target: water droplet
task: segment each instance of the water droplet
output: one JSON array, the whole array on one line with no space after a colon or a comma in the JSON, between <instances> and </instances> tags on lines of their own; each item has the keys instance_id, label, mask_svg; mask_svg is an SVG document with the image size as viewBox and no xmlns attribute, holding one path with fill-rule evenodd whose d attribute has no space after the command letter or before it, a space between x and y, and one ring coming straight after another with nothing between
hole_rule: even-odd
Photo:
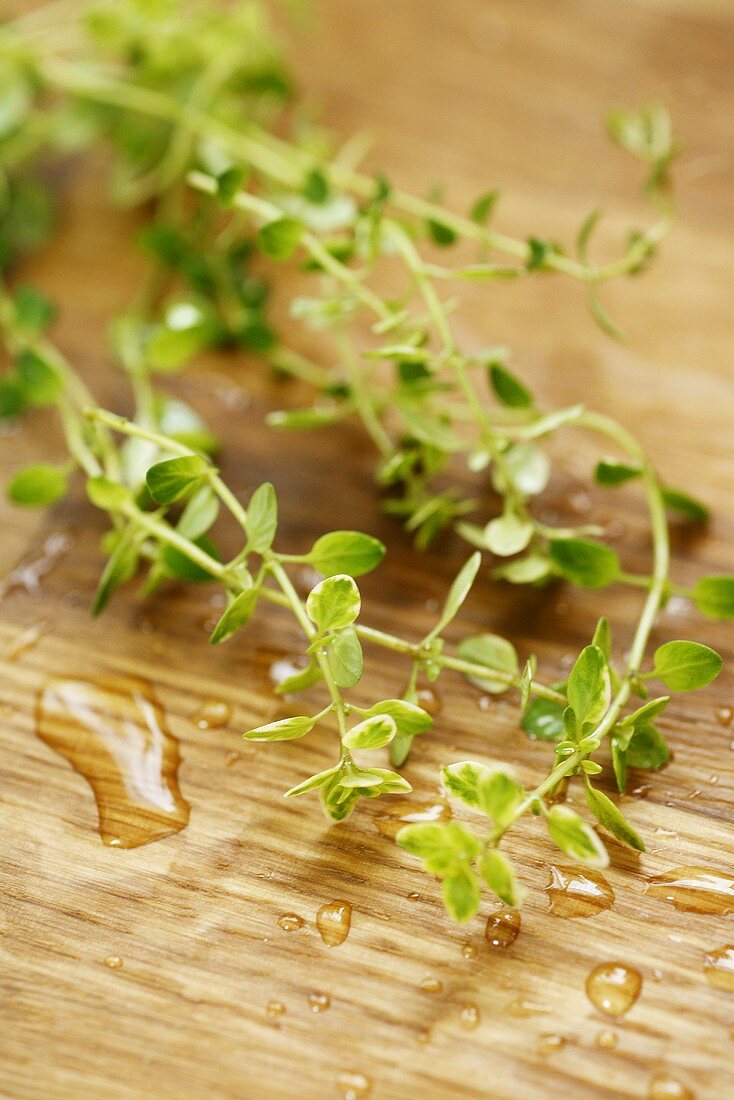
<instances>
[{"instance_id":1,"label":"water droplet","mask_svg":"<svg viewBox=\"0 0 734 1100\"><path fill-rule=\"evenodd\" d=\"M695 1094L680 1082L665 1073L661 1073L654 1076L648 1084L647 1100L695 1100Z\"/></svg>"},{"instance_id":2,"label":"water droplet","mask_svg":"<svg viewBox=\"0 0 734 1100\"><path fill-rule=\"evenodd\" d=\"M516 940L521 929L521 915L518 910L509 908L501 908L488 915L485 931L485 939L491 946L501 948L509 948Z\"/></svg>"},{"instance_id":3,"label":"water droplet","mask_svg":"<svg viewBox=\"0 0 734 1100\"><path fill-rule=\"evenodd\" d=\"M565 1046L565 1041L564 1037L556 1034L546 1034L540 1036L537 1045L538 1052L542 1054L550 1054L555 1053L560 1050Z\"/></svg>"},{"instance_id":4,"label":"water droplet","mask_svg":"<svg viewBox=\"0 0 734 1100\"><path fill-rule=\"evenodd\" d=\"M123 965L123 960L121 957L114 955L109 955L104 960L104 965L109 968L114 969L121 968Z\"/></svg>"},{"instance_id":5,"label":"water droplet","mask_svg":"<svg viewBox=\"0 0 734 1100\"><path fill-rule=\"evenodd\" d=\"M461 952L463 958L468 959L473 959L477 957L478 951L476 945L469 941L467 941L462 945Z\"/></svg>"},{"instance_id":6,"label":"water droplet","mask_svg":"<svg viewBox=\"0 0 734 1100\"><path fill-rule=\"evenodd\" d=\"M734 879L727 875L705 868L694 866L682 866L668 871L649 880L647 890L649 894L672 903L680 911L707 914L727 915L734 912Z\"/></svg>"},{"instance_id":7,"label":"water droplet","mask_svg":"<svg viewBox=\"0 0 734 1100\"><path fill-rule=\"evenodd\" d=\"M679 834L672 830L661 827L657 827L654 831L654 835L671 839L678 839Z\"/></svg>"},{"instance_id":8,"label":"water droplet","mask_svg":"<svg viewBox=\"0 0 734 1100\"><path fill-rule=\"evenodd\" d=\"M718 774L712 774L709 778L709 783L713 785L719 784L718 783L720 778Z\"/></svg>"},{"instance_id":9,"label":"water droplet","mask_svg":"<svg viewBox=\"0 0 734 1100\"><path fill-rule=\"evenodd\" d=\"M605 1029L599 1032L596 1037L596 1044L599 1048L609 1050L616 1049L618 1042L618 1035L614 1031Z\"/></svg>"},{"instance_id":10,"label":"water droplet","mask_svg":"<svg viewBox=\"0 0 734 1100\"><path fill-rule=\"evenodd\" d=\"M266 1012L269 1018L273 1019L277 1019L286 1013L286 1008L284 1004L277 1000L270 1000L266 1007Z\"/></svg>"},{"instance_id":11,"label":"water droplet","mask_svg":"<svg viewBox=\"0 0 734 1100\"><path fill-rule=\"evenodd\" d=\"M313 1013L317 1014L326 1011L331 1005L330 997L326 994L315 991L308 994L308 1002Z\"/></svg>"},{"instance_id":12,"label":"water droplet","mask_svg":"<svg viewBox=\"0 0 734 1100\"><path fill-rule=\"evenodd\" d=\"M280 916L277 923L284 930L288 932L296 931L302 928L305 922L302 917L294 913L287 913Z\"/></svg>"},{"instance_id":13,"label":"water droplet","mask_svg":"<svg viewBox=\"0 0 734 1100\"><path fill-rule=\"evenodd\" d=\"M320 906L316 918L316 925L323 941L327 946L332 947L340 946L346 939L349 933L351 925L352 907L348 902L341 900L336 900Z\"/></svg>"},{"instance_id":14,"label":"water droplet","mask_svg":"<svg viewBox=\"0 0 734 1100\"><path fill-rule=\"evenodd\" d=\"M438 714L442 708L442 702L441 697L437 689L426 685L418 689L416 694L417 698L417 704L428 713L432 715Z\"/></svg>"},{"instance_id":15,"label":"water droplet","mask_svg":"<svg viewBox=\"0 0 734 1100\"><path fill-rule=\"evenodd\" d=\"M599 872L589 868L581 870L574 866L550 866L550 881L546 889L549 900L549 909L554 915L564 918L586 918L594 916L610 908L615 899L614 892L605 877Z\"/></svg>"},{"instance_id":16,"label":"water droplet","mask_svg":"<svg viewBox=\"0 0 734 1100\"><path fill-rule=\"evenodd\" d=\"M44 636L53 630L55 624L49 619L43 619L19 632L7 648L4 656L7 661L15 660L24 653L33 648L40 640Z\"/></svg>"},{"instance_id":17,"label":"water droplet","mask_svg":"<svg viewBox=\"0 0 734 1100\"><path fill-rule=\"evenodd\" d=\"M218 729L226 725L230 720L232 711L229 704L222 700L210 699L202 704L191 718L201 730Z\"/></svg>"},{"instance_id":18,"label":"water droplet","mask_svg":"<svg viewBox=\"0 0 734 1100\"><path fill-rule=\"evenodd\" d=\"M549 1014L552 1010L549 1006L522 998L518 998L509 1003L507 1007L507 1012L514 1017L523 1018L528 1018L533 1016Z\"/></svg>"},{"instance_id":19,"label":"water droplet","mask_svg":"<svg viewBox=\"0 0 734 1100\"><path fill-rule=\"evenodd\" d=\"M238 752L232 751L227 754L225 758L225 767L232 767L242 758L242 754Z\"/></svg>"},{"instance_id":20,"label":"water droplet","mask_svg":"<svg viewBox=\"0 0 734 1100\"><path fill-rule=\"evenodd\" d=\"M459 1016L459 1022L461 1027L465 1030L471 1031L476 1029L479 1025L481 1019L478 1007L474 1004L467 1004L461 1008Z\"/></svg>"},{"instance_id":21,"label":"water droplet","mask_svg":"<svg viewBox=\"0 0 734 1100\"><path fill-rule=\"evenodd\" d=\"M443 983L435 977L431 976L426 976L420 983L420 988L422 992L431 995L435 995L441 993L443 989Z\"/></svg>"},{"instance_id":22,"label":"water droplet","mask_svg":"<svg viewBox=\"0 0 734 1100\"><path fill-rule=\"evenodd\" d=\"M431 1033L429 1029L421 1029L416 1035L416 1042L421 1045L425 1045L429 1042L431 1037Z\"/></svg>"},{"instance_id":23,"label":"water droplet","mask_svg":"<svg viewBox=\"0 0 734 1100\"><path fill-rule=\"evenodd\" d=\"M39 593L41 580L52 570L57 563L68 551L74 542L70 533L61 531L51 534L43 543L38 557L22 561L0 584L0 598L15 590L23 590L32 595Z\"/></svg>"},{"instance_id":24,"label":"water droplet","mask_svg":"<svg viewBox=\"0 0 734 1100\"><path fill-rule=\"evenodd\" d=\"M371 1082L369 1078L362 1073L350 1072L341 1072L337 1079L337 1084L341 1092L342 1100L361 1100L369 1095L371 1088Z\"/></svg>"},{"instance_id":25,"label":"water droplet","mask_svg":"<svg viewBox=\"0 0 734 1100\"><path fill-rule=\"evenodd\" d=\"M416 823L449 822L452 816L449 804L443 799L436 799L429 801L422 801L398 798L392 800L385 812L376 816L374 820L375 826L380 834L390 839L395 839L398 832L404 825Z\"/></svg>"},{"instance_id":26,"label":"water droplet","mask_svg":"<svg viewBox=\"0 0 734 1100\"><path fill-rule=\"evenodd\" d=\"M642 989L642 975L635 969L618 962L601 963L591 971L586 980L585 987L587 996L597 1010L610 1017L619 1018L627 1013L635 1003Z\"/></svg>"},{"instance_id":27,"label":"water droplet","mask_svg":"<svg viewBox=\"0 0 734 1100\"><path fill-rule=\"evenodd\" d=\"M730 707L720 707L716 713L717 721L724 727L731 725L732 721L734 718L734 709Z\"/></svg>"},{"instance_id":28,"label":"water droplet","mask_svg":"<svg viewBox=\"0 0 734 1100\"><path fill-rule=\"evenodd\" d=\"M414 902L421 900L422 895L418 892L412 891L406 895L407 900Z\"/></svg>"},{"instance_id":29,"label":"water droplet","mask_svg":"<svg viewBox=\"0 0 734 1100\"><path fill-rule=\"evenodd\" d=\"M705 956L704 973L707 981L712 987L734 993L734 945L728 944L712 951Z\"/></svg>"},{"instance_id":30,"label":"water droplet","mask_svg":"<svg viewBox=\"0 0 734 1100\"><path fill-rule=\"evenodd\" d=\"M308 658L300 654L281 657L271 664L269 671L270 678L273 685L277 687L290 677L303 671L308 666Z\"/></svg>"},{"instance_id":31,"label":"water droplet","mask_svg":"<svg viewBox=\"0 0 734 1100\"><path fill-rule=\"evenodd\" d=\"M99 814L99 832L105 845L122 848L134 848L176 833L185 827L189 819L189 806L181 796L178 784L179 751L177 742L167 731L162 711L146 681L127 677L108 677L91 680L50 679L41 693L37 710L37 733L43 741L67 760L92 787Z\"/></svg>"},{"instance_id":32,"label":"water droplet","mask_svg":"<svg viewBox=\"0 0 734 1100\"><path fill-rule=\"evenodd\" d=\"M571 494L567 500L571 510L578 515L582 515L588 513L593 505L590 496L585 492L579 491Z\"/></svg>"}]
</instances>

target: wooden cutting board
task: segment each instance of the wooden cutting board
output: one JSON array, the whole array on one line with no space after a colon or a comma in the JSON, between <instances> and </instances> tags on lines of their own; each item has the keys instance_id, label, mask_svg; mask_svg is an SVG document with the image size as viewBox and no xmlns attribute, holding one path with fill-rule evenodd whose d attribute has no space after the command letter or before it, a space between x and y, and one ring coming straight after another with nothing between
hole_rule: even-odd
<instances>
[{"instance_id":1,"label":"wooden cutting board","mask_svg":"<svg viewBox=\"0 0 734 1100\"><path fill-rule=\"evenodd\" d=\"M278 609L267 609L247 635L212 651L204 627L216 612L209 588L172 588L144 602L128 590L95 622L87 612L100 568L101 521L79 493L46 516L2 507L2 566L6 581L0 609L2 790L1 1095L14 1098L324 1098L350 1095L376 1098L694 1096L709 1100L734 1095L734 992L711 987L703 971L706 954L734 942L734 916L683 912L645 891L648 877L682 865L701 865L725 876L734 873L734 725L734 646L729 626L703 623L679 600L660 619L654 638L698 637L721 649L729 664L713 688L672 702L662 722L676 756L664 773L639 777L624 810L649 843L639 861L612 849L613 906L585 919L564 919L548 911L549 866L556 857L538 827L518 829L509 846L531 890L514 945L495 949L483 937L490 903L466 929L448 923L434 883L391 843L385 805L366 805L347 824L330 829L312 802L283 803L281 792L332 759L334 737L325 729L302 743L244 748L238 733L276 712L268 678L272 664L298 651L297 633ZM367 129L376 139L369 163L419 194L438 178L458 210L489 185L504 189L498 224L508 232L570 239L584 216L601 203L608 211L599 246L611 248L645 212L637 200L635 168L606 146L599 122L608 105L660 99L670 107L686 150L678 170L681 218L655 269L637 281L608 288L604 299L631 336L628 345L613 344L589 323L578 286L546 277L468 293L459 321L462 340L512 345L518 370L554 405L580 400L612 412L637 431L669 480L703 494L716 516L703 535L676 529L673 567L682 582L734 566L732 333L734 16L729 0L579 1L570 0L318 0L315 25L294 47L303 86L338 133ZM269 382L257 360L211 360L171 386L209 415L225 441L223 472L238 492L270 477L280 493L286 546L304 549L325 527L356 526L385 538L391 550L383 568L364 580L365 621L419 637L467 549L450 537L419 558L402 532L380 514L369 447L351 425L322 434L276 438L262 426L267 410L303 399L296 387ZM192 809L187 827L147 846L125 851L102 845L91 787L37 732L38 701L58 699L59 683L92 679L108 693L139 692L169 754L180 753L179 790ZM104 325L134 288L141 261L129 244L133 217L109 212L96 163L63 173L63 218L54 245L22 273L62 302L57 340L103 399L125 410L128 397L107 356ZM598 613L611 610L619 650L628 642L638 606L634 593L509 592L483 578L454 632L506 631L552 680L589 636ZM438 766L462 758L514 760L523 781L535 784L547 768L547 750L521 735L513 702L481 704L477 691L447 677L434 731L420 742L407 770L417 803L436 802ZM586 496L592 450L570 436L548 506L620 518L617 546L631 568L644 568L648 547L637 493ZM644 978L639 1000L619 1025L600 1016L583 992L589 970L607 960L635 966ZM3 479L26 461L62 453L52 416L40 414L1 440ZM404 673L393 659L372 652L362 692L373 699L400 691ZM325 944L316 927L316 911L335 900L351 906L351 931L340 947ZM234 416L228 407L238 386L247 396Z\"/></svg>"}]
</instances>

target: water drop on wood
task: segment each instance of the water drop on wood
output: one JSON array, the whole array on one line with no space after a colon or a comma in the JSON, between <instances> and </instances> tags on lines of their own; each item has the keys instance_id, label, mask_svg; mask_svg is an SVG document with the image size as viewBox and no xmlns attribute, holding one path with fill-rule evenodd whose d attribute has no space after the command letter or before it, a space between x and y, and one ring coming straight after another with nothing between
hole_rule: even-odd
<instances>
[{"instance_id":1,"label":"water drop on wood","mask_svg":"<svg viewBox=\"0 0 734 1100\"><path fill-rule=\"evenodd\" d=\"M442 823L450 821L452 817L451 810L448 802L442 799L436 799L425 801L398 798L391 801L385 812L378 814L374 820L375 826L380 834L390 839L395 839L398 832L405 825L417 823Z\"/></svg>"},{"instance_id":2,"label":"water drop on wood","mask_svg":"<svg viewBox=\"0 0 734 1100\"><path fill-rule=\"evenodd\" d=\"M615 900L614 892L605 877L599 872L592 869L567 866L550 866L550 881L546 889L548 895L550 912L559 917L570 919L592 917L610 908Z\"/></svg>"},{"instance_id":3,"label":"water drop on wood","mask_svg":"<svg viewBox=\"0 0 734 1100\"><path fill-rule=\"evenodd\" d=\"M202 704L191 718L201 730L222 728L228 723L231 717L231 706L223 700L209 699Z\"/></svg>"},{"instance_id":4,"label":"water drop on wood","mask_svg":"<svg viewBox=\"0 0 734 1100\"><path fill-rule=\"evenodd\" d=\"M518 910L510 908L500 908L488 916L485 931L485 940L493 947L505 949L510 947L516 941L521 929L521 915Z\"/></svg>"},{"instance_id":5,"label":"water drop on wood","mask_svg":"<svg viewBox=\"0 0 734 1100\"><path fill-rule=\"evenodd\" d=\"M647 1100L695 1100L695 1094L679 1081L665 1073L661 1073L654 1076L648 1084Z\"/></svg>"},{"instance_id":6,"label":"water drop on wood","mask_svg":"<svg viewBox=\"0 0 734 1100\"><path fill-rule=\"evenodd\" d=\"M98 807L100 836L106 845L122 848L134 848L176 833L185 827L189 819L189 806L180 793L177 776L180 761L178 743L167 730L161 708L154 698L150 685L141 680L124 677L89 679L50 679L41 692L37 710L37 731L40 738L70 763L90 784Z\"/></svg>"},{"instance_id":7,"label":"water drop on wood","mask_svg":"<svg viewBox=\"0 0 734 1100\"><path fill-rule=\"evenodd\" d=\"M348 1071L340 1073L337 1079L337 1085L340 1090L342 1100L363 1100L363 1098L368 1096L371 1090L371 1081L365 1074Z\"/></svg>"},{"instance_id":8,"label":"water drop on wood","mask_svg":"<svg viewBox=\"0 0 734 1100\"><path fill-rule=\"evenodd\" d=\"M421 991L430 995L436 995L442 992L443 988L443 983L438 978L429 975L422 979L420 986Z\"/></svg>"},{"instance_id":9,"label":"water drop on wood","mask_svg":"<svg viewBox=\"0 0 734 1100\"><path fill-rule=\"evenodd\" d=\"M316 1014L326 1011L331 1005L330 997L325 993L314 991L308 994L308 1002L312 1012Z\"/></svg>"},{"instance_id":10,"label":"water drop on wood","mask_svg":"<svg viewBox=\"0 0 734 1100\"><path fill-rule=\"evenodd\" d=\"M317 912L316 921L317 928L324 943L330 947L340 946L347 938L351 927L352 907L348 902L341 900L335 900L321 906Z\"/></svg>"},{"instance_id":11,"label":"water drop on wood","mask_svg":"<svg viewBox=\"0 0 734 1100\"><path fill-rule=\"evenodd\" d=\"M709 985L715 988L729 992L734 992L734 945L728 944L710 952L706 956L704 967L704 974Z\"/></svg>"},{"instance_id":12,"label":"water drop on wood","mask_svg":"<svg viewBox=\"0 0 734 1100\"><path fill-rule=\"evenodd\" d=\"M460 1009L459 1020L460 1025L464 1030L473 1031L479 1026L480 1020L480 1013L478 1007L474 1004L467 1004Z\"/></svg>"},{"instance_id":13,"label":"water drop on wood","mask_svg":"<svg viewBox=\"0 0 734 1100\"><path fill-rule=\"evenodd\" d=\"M595 1008L605 1015L617 1019L625 1015L632 1007L638 998L642 988L642 976L639 971L620 962L608 962L596 966L587 977L585 984L586 994Z\"/></svg>"},{"instance_id":14,"label":"water drop on wood","mask_svg":"<svg viewBox=\"0 0 734 1100\"><path fill-rule=\"evenodd\" d=\"M706 868L694 866L681 866L648 880L647 891L650 895L671 902L679 911L713 915L726 915L734 913L734 879L729 875Z\"/></svg>"},{"instance_id":15,"label":"water drop on wood","mask_svg":"<svg viewBox=\"0 0 734 1100\"><path fill-rule=\"evenodd\" d=\"M297 931L303 927L305 922L298 914L292 913L285 913L279 917L277 922L281 929L287 932L292 932Z\"/></svg>"},{"instance_id":16,"label":"water drop on wood","mask_svg":"<svg viewBox=\"0 0 734 1100\"><path fill-rule=\"evenodd\" d=\"M123 960L121 957L114 955L109 955L104 960L104 965L111 969L115 969L123 967Z\"/></svg>"}]
</instances>

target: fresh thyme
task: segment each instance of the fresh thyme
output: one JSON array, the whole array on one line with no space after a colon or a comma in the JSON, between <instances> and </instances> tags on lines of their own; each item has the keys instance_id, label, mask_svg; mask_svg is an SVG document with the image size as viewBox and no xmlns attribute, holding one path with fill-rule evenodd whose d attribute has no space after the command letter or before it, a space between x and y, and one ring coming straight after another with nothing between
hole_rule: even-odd
<instances>
[{"instance_id":1,"label":"fresh thyme","mask_svg":"<svg viewBox=\"0 0 734 1100\"><path fill-rule=\"evenodd\" d=\"M488 819L483 835L455 822L407 826L397 840L440 879L450 915L463 922L477 912L482 881L506 904L518 905L524 891L500 842L526 814L542 815L553 843L581 863L603 867L609 857L595 829L554 797L568 778L581 778L592 818L623 843L642 850L643 841L593 780L603 767L594 757L607 741L618 788L625 790L627 768L662 768L670 754L655 721L669 699L648 694L651 679L673 692L706 686L718 674L722 659L697 641L668 641L648 660L648 642L657 613L673 592L688 595L712 618L734 617L734 578L711 576L685 591L670 580L666 506L701 521L707 512L693 497L664 485L635 439L611 418L579 407L541 411L501 348L467 354L458 347L439 287L452 281L508 279L531 272L564 273L585 285L593 315L608 332L618 333L596 296L602 282L641 270L671 225L668 169L676 149L662 109L615 113L610 124L613 137L648 166L646 192L659 217L649 229L632 233L621 259L600 266L589 261L589 243L599 215L584 220L573 258L552 241L509 239L488 226L498 195L487 191L466 219L355 171L348 149L333 156L312 133L301 144L276 138L272 125L291 85L259 4L200 5L193 16L174 0L145 3L87 4L78 23L65 3L48 6L0 29L7 88L0 120L2 267L42 240L50 205L33 169L43 155L105 139L115 149L115 189L123 202L155 201L142 243L152 258L150 273L132 308L114 325L114 349L134 391L135 415L129 420L97 407L86 385L45 335L54 310L28 287L0 292L0 325L13 364L0 382L0 413L9 418L38 405L56 405L70 454L64 466L37 465L15 474L8 493L19 504L43 506L61 499L76 468L85 472L90 500L110 516L105 567L94 600L95 613L145 565L147 594L170 578L221 583L228 603L210 638L217 645L247 626L262 600L290 611L303 632L308 664L275 689L289 696L318 683L325 689L324 708L257 727L244 735L259 741L298 739L325 721L337 726L338 752L334 765L288 791L288 797L316 791L329 818L342 821L362 799L411 789L399 772L363 763L352 754L388 747L395 768L434 720L419 704L417 684L453 670L488 692L518 691L525 732L553 745L553 764L535 789L523 789L508 766L459 761L441 770L447 792ZM215 343L262 352L273 365L312 384L320 394L314 406L271 416L275 425L308 429L357 414L379 450L381 484L403 488L389 504L424 546L450 523L478 550L506 560L494 573L516 583L543 583L559 576L585 587L632 583L646 592L630 650L622 663L613 660L610 624L603 618L563 684L540 683L533 657L522 668L510 640L488 633L464 639L452 655L442 637L472 588L483 555L474 552L455 579L434 629L414 642L363 625L357 577L379 565L385 547L370 536L345 530L325 534L302 556L277 551L278 505L272 485L257 488L245 509L213 465L218 443L196 412L160 391L156 380ZM595 527L550 528L534 518L530 505L551 476L542 441L570 428L595 433L605 441L595 480L611 488L637 479L645 492L652 540L651 574L631 577ZM315 294L292 301L292 314L332 334L339 367L330 371L281 345L266 319L267 286L249 265L255 251L280 264L293 258L314 278ZM363 646L385 647L406 658L407 687L402 696L358 708L347 696L365 674ZM482 525L464 519L475 506L454 491L434 493L433 477L458 455L474 472L487 471L502 511ZM222 508L242 532L242 548L224 562L208 534ZM428 259L426 245L448 248L461 239L480 246L478 262L451 266ZM379 260L401 263L407 286L396 300L379 295ZM290 572L305 562L325 577L302 600ZM370 318L367 346L353 336L364 315ZM496 401L489 406L481 386L486 379Z\"/></svg>"}]
</instances>

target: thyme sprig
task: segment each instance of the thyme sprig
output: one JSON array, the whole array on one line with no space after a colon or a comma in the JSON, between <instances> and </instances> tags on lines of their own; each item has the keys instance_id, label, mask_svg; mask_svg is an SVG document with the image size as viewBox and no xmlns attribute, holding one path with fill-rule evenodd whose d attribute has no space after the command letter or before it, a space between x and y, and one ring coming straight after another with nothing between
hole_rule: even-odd
<instances>
[{"instance_id":1,"label":"thyme sprig","mask_svg":"<svg viewBox=\"0 0 734 1100\"><path fill-rule=\"evenodd\" d=\"M609 857L595 829L558 799L567 779L581 778L592 818L620 841L640 850L642 839L593 780L603 768L596 755L607 742L618 787L625 790L628 767L658 769L670 756L656 722L669 696L649 696L648 680L659 680L669 692L703 687L717 676L722 659L700 642L670 641L646 658L656 614L673 592L689 595L712 618L734 617L734 578L711 576L684 590L670 579L666 506L700 521L707 513L694 499L663 484L636 440L611 418L582 408L542 411L501 348L469 353L458 346L442 287L453 282L502 280L540 272L566 274L585 285L593 316L608 332L619 334L595 296L601 283L643 268L672 224L668 170L676 149L662 108L615 112L609 123L613 138L647 165L646 191L659 220L631 234L619 260L592 264L588 248L598 215L583 221L574 258L550 240L509 238L488 225L498 194L481 195L467 218L362 174L312 132L286 142L272 131L291 84L260 4L203 5L190 10L175 0L102 2L76 9L64 3L49 5L0 29L8 89L0 134L0 267L43 239L50 208L34 168L43 156L105 140L113 146L116 196L127 203L154 202L143 240L152 266L135 302L114 327L113 348L130 381L135 403L132 420L99 408L85 383L45 335L54 310L29 287L0 292L0 324L12 364L0 382L0 413L9 418L41 404L57 407L70 456L62 466L39 464L16 473L8 492L19 505L47 505L61 499L76 468L85 473L90 500L110 516L106 562L94 600L95 614L143 567L146 594L171 579L222 584L228 603L210 638L219 645L247 626L262 600L289 611L302 631L308 664L276 689L286 696L320 684L324 707L256 727L244 736L262 741L298 739L325 722L336 726L339 750L334 765L288 791L289 797L316 790L329 819L342 821L362 798L408 791L405 778L358 755L388 747L393 768L404 763L414 737L426 733L433 719L419 704L418 682L456 671L486 692L518 691L523 729L553 746L553 762L542 782L526 791L507 764L451 763L441 771L447 791L490 822L482 836L454 821L408 826L397 839L442 880L447 909L458 920L468 920L479 906L481 882L506 904L519 904L523 889L502 846L507 833L528 814L541 815L556 846L582 863L603 866ZM626 582L646 592L631 647L622 664L613 659L610 626L603 618L563 684L542 684L533 656L522 665L510 640L491 633L468 637L449 653L443 634L468 596L482 557L474 552L455 579L434 628L415 641L371 628L361 621L361 598L355 579L379 564L385 549L375 538L350 530L325 533L302 555L277 550L278 504L272 485L261 485L244 507L213 465L218 443L196 411L161 390L158 379L206 348L224 343L263 353L273 365L316 387L317 403L271 417L276 426L317 427L357 414L380 454L379 480L403 493L388 503L424 546L449 523L477 548L505 561L495 573L517 583L542 583L559 576L588 588ZM652 543L651 574L631 576L594 526L550 527L537 520L530 505L551 477L543 441L572 427L594 433L605 441L595 480L611 488L637 479L645 491ZM256 251L281 264L294 258L316 290L292 301L292 313L332 336L338 366L329 369L281 345L266 316L267 286L250 267ZM401 697L358 707L348 696L365 675L364 644L387 648L406 659L406 688ZM483 525L466 521L475 504L454 490L435 492L433 478L458 456L475 472L487 471L502 508ZM241 531L242 548L225 562L209 535L222 508ZM477 262L437 263L432 250L463 241L479 246ZM293 583L292 570L305 562L324 576L303 601ZM380 294L382 263L399 266L405 286L396 299ZM497 403L486 402L487 382Z\"/></svg>"}]
</instances>

